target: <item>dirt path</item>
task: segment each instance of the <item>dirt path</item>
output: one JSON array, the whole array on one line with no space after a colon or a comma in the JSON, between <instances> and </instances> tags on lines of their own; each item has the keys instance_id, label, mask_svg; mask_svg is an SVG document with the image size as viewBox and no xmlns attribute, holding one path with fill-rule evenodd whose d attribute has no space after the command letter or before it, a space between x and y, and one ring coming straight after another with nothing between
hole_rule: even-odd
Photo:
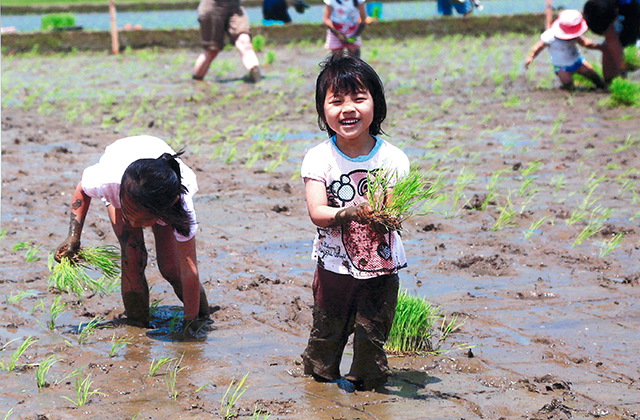
<instances>
[{"instance_id":1,"label":"dirt path","mask_svg":"<svg viewBox=\"0 0 640 420\"><path fill-rule=\"evenodd\" d=\"M39 339L19 359L16 371L1 373L0 413L12 411L11 419L114 419L219 418L220 402L231 381L247 374L247 389L235 406L241 418L249 418L255 407L269 412L272 419L498 419L639 418L640 409L640 335L639 240L640 142L638 109L607 109L598 105L608 94L583 89L571 95L553 88L553 73L541 55L527 75L521 65L534 37L502 36L484 39L471 38L419 39L397 44L380 39L365 45L364 56L381 74L387 90L389 117L383 127L392 141L406 151L414 163L443 177L445 201L431 214L410 220L403 235L410 267L401 273L402 288L425 297L467 321L446 345L460 343L476 344L471 353L456 350L442 356L392 357L394 375L384 392L347 394L331 384L318 384L301 375L300 358L310 327L312 262L309 257L314 230L306 213L302 183L297 174L305 150L325 138L315 125L313 86L323 47L306 42L268 49L276 59L264 69L265 79L255 86L243 83L239 60L233 51L223 52L205 83L193 83L188 75L197 51L142 51L116 57L98 54L2 57L2 228L0 280L0 345L18 339L0 352L3 364L25 336ZM84 346L66 330L96 316L115 320L123 313L119 292L85 297L79 305L72 296L61 296L68 305L53 332L43 328L49 312L34 308L42 300L47 309L56 295L47 290L46 255L66 237L69 198L85 167L97 161L105 146L117 138L142 133L157 135L187 149L185 160L196 171L200 188L195 206L202 226L198 236L199 269L212 305L220 305L205 343L179 343L150 339L144 330L126 326L97 331ZM94 202L83 235L84 244L116 244L105 212ZM163 316L179 303L155 269L155 254L151 248L148 277ZM169 396L163 367L156 376L147 377L151 360L183 356L174 399ZM74 399L74 370L101 392L77 409L62 396ZM52 354L59 360L48 373L48 388L37 389L33 364ZM25 250L11 250L20 241L36 247L39 261L25 262ZM112 335L132 341L114 357L109 357ZM580 231L602 220L597 233L576 244ZM617 233L624 233L621 243L605 255L606 243ZM19 290L32 293L17 303L10 300ZM342 367L345 372L351 359L347 353ZM525 232L544 217L538 228Z\"/></svg>"}]
</instances>

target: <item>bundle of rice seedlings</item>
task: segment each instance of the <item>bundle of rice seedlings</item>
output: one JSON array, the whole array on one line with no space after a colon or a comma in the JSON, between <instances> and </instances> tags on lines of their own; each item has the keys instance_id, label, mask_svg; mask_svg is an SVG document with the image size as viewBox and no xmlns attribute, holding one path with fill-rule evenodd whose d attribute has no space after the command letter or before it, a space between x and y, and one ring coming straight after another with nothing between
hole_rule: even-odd
<instances>
[{"instance_id":1,"label":"bundle of rice seedlings","mask_svg":"<svg viewBox=\"0 0 640 420\"><path fill-rule=\"evenodd\" d=\"M406 292L399 292L398 299L391 331L385 346L386 350L392 353L404 354L421 353L441 354L449 351L440 349L450 335L461 327L464 321L458 322L455 315L448 320L442 313L441 308L433 305L425 299L415 296L411 296ZM474 347L464 343L451 346L456 349L464 349Z\"/></svg>"},{"instance_id":2,"label":"bundle of rice seedlings","mask_svg":"<svg viewBox=\"0 0 640 420\"><path fill-rule=\"evenodd\" d=\"M624 78L616 77L612 81L609 87L610 96L599 103L599 105L611 108L623 106L640 106L640 83L629 80Z\"/></svg>"},{"instance_id":3,"label":"bundle of rice seedlings","mask_svg":"<svg viewBox=\"0 0 640 420\"><path fill-rule=\"evenodd\" d=\"M441 185L441 178L431 181L415 167L411 167L409 173L399 179L395 171L379 170L368 173L366 197L368 202L374 210L374 221L385 226L391 230L402 231L402 222L415 215L427 213L440 198L437 194Z\"/></svg>"},{"instance_id":4,"label":"bundle of rice seedlings","mask_svg":"<svg viewBox=\"0 0 640 420\"><path fill-rule=\"evenodd\" d=\"M623 54L623 58L627 71L634 71L640 68L640 51L634 46L628 46L624 48Z\"/></svg>"},{"instance_id":5,"label":"bundle of rice seedlings","mask_svg":"<svg viewBox=\"0 0 640 420\"><path fill-rule=\"evenodd\" d=\"M119 278L120 272L120 268L117 262L121 257L117 248L112 246L92 246L94 247L82 248L78 253L78 262L63 257L59 263L56 265L52 254L50 254L48 267L52 274L47 277L48 285L58 291L77 295L79 301L85 290L95 293L108 292L111 288L110 283ZM95 279L88 274L86 270L97 271L103 275L99 278Z\"/></svg>"},{"instance_id":6,"label":"bundle of rice seedlings","mask_svg":"<svg viewBox=\"0 0 640 420\"><path fill-rule=\"evenodd\" d=\"M433 306L430 302L415 296L410 296L405 292L399 292L398 299L391 331L385 347L389 351L395 353L409 353L428 352L433 349L431 341L433 334L434 325L439 316L439 308Z\"/></svg>"}]
</instances>

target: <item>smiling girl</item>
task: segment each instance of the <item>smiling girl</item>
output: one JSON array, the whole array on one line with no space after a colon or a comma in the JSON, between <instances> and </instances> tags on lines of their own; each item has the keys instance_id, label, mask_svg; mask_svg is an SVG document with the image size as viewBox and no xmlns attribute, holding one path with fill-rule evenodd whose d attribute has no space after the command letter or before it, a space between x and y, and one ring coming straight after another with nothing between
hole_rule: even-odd
<instances>
[{"instance_id":1,"label":"smiling girl","mask_svg":"<svg viewBox=\"0 0 640 420\"><path fill-rule=\"evenodd\" d=\"M311 221L318 227L312 254L317 263L313 284L314 303L313 323L307 348L303 353L304 371L319 381L335 381L346 390L368 390L383 386L391 373L383 347L388 337L394 316L399 284L397 271L407 265L400 235L372 221L373 210L366 200L367 177L370 172L379 170L392 171L402 178L409 170L409 160L401 150L376 136L382 133L381 124L387 115L383 85L375 71L363 61L351 55L341 56L336 55L328 58L323 64L316 86L316 106L320 128L327 131L330 138L307 152L300 172L304 181L307 206ZM339 370L342 355L348 338L353 332L354 336L353 361L348 375L342 379Z\"/></svg>"},{"instance_id":2,"label":"smiling girl","mask_svg":"<svg viewBox=\"0 0 640 420\"><path fill-rule=\"evenodd\" d=\"M147 256L142 227L151 227L155 240L158 267L161 274L172 286L176 294L184 304L185 325L197 318L206 318L209 314L207 298L199 279L196 254L195 234L197 229L193 198L198 189L195 174L177 157L183 153L175 153L163 140L150 136L135 136L121 139L108 146L98 163L85 169L72 198L68 238L56 249L55 260L66 257L76 260L83 226L92 198L100 198L106 207L112 225L121 247L122 264L121 289L127 319L131 324L143 327L149 327L149 290L145 275Z\"/></svg>"}]
</instances>

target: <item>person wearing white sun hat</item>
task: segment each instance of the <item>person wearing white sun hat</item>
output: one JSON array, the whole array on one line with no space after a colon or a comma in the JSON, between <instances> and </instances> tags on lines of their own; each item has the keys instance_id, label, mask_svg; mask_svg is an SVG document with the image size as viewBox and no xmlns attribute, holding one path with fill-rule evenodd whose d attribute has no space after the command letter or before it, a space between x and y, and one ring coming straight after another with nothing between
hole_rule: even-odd
<instances>
[{"instance_id":1,"label":"person wearing white sun hat","mask_svg":"<svg viewBox=\"0 0 640 420\"><path fill-rule=\"evenodd\" d=\"M550 60L561 83L563 89L572 90L574 86L572 74L577 73L589 78L598 88L605 88L604 82L579 52L578 44L586 48L602 50L600 45L583 36L588 27L580 11L571 9L562 11L557 18L532 47L525 61L525 69L529 66L534 59L545 47L549 48Z\"/></svg>"}]
</instances>

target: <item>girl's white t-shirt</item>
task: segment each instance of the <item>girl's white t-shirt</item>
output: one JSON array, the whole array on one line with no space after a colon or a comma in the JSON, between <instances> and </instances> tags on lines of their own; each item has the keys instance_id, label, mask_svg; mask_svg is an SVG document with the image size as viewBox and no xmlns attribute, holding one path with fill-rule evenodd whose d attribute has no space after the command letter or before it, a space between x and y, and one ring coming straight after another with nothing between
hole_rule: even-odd
<instances>
[{"instance_id":1,"label":"girl's white t-shirt","mask_svg":"<svg viewBox=\"0 0 640 420\"><path fill-rule=\"evenodd\" d=\"M122 176L129 165L139 159L149 158L154 159L159 157L164 153L176 154L164 140L152 136L144 135L124 138L116 141L105 148L105 152L98 163L89 167L84 170L81 181L82 189L89 197L101 199L105 206L111 205L117 208L121 208L119 195ZM198 190L195 173L178 158L183 184L187 189L187 193L181 196L182 203L191 218L191 230L188 236L184 236L174 231L176 239L181 242L187 241L195 236L197 228L196 216L193 201L193 197ZM159 225L166 226L163 221L157 220Z\"/></svg>"},{"instance_id":2,"label":"girl's white t-shirt","mask_svg":"<svg viewBox=\"0 0 640 420\"><path fill-rule=\"evenodd\" d=\"M351 37L356 31L359 25L358 21L360 16L360 13L353 0L324 0L324 3L332 8L331 13L329 17L338 31L347 37ZM363 4L366 0L356 0L357 5Z\"/></svg>"},{"instance_id":3,"label":"girl's white t-shirt","mask_svg":"<svg viewBox=\"0 0 640 420\"><path fill-rule=\"evenodd\" d=\"M550 60L552 64L557 67L569 67L576 63L581 57L579 48L577 46L577 39L569 40L562 40L555 37L553 29L544 31L540 38L548 47L549 51Z\"/></svg>"},{"instance_id":4,"label":"girl's white t-shirt","mask_svg":"<svg viewBox=\"0 0 640 420\"><path fill-rule=\"evenodd\" d=\"M335 145L335 136L309 150L306 154L301 167L301 175L303 179L311 179L322 183L326 186L328 203L332 207L346 207L355 206L366 201L367 175L369 171L384 170L396 174L396 178L391 177L391 186L395 185L395 180L407 174L410 166L408 158L400 149L381 139L376 138L376 144L369 154L354 159L346 156ZM406 258L400 235L395 231L377 235L369 226L355 222L351 222L342 226L322 228L318 227L313 246L312 258L325 269L334 273L351 275L355 278L364 279L395 273L401 268L406 267Z\"/></svg>"}]
</instances>

